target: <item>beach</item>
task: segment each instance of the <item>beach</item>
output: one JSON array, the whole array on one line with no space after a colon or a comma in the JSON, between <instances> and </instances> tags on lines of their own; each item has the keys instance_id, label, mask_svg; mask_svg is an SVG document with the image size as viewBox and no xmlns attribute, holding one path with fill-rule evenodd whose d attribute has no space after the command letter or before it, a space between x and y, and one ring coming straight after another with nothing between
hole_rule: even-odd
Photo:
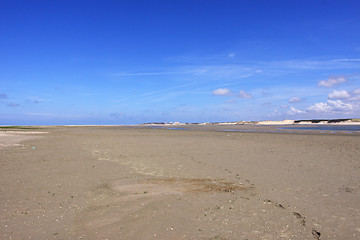
<instances>
[{"instance_id":1,"label":"beach","mask_svg":"<svg viewBox=\"0 0 360 240\"><path fill-rule=\"evenodd\" d=\"M196 126L188 125L173 129L142 126L61 126L32 129L2 131L0 135L0 153L1 175L0 202L2 206L0 232L1 239L223 239L360 239L360 132L312 131L288 129L281 129L277 126Z\"/></svg>"}]
</instances>

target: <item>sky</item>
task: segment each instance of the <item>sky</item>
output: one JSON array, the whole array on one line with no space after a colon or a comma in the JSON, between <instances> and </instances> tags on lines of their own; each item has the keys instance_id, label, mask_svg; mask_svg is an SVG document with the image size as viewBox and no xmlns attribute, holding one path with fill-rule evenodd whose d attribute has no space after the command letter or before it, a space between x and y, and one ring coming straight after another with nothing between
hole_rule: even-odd
<instances>
[{"instance_id":1,"label":"sky","mask_svg":"<svg viewBox=\"0 0 360 240\"><path fill-rule=\"evenodd\" d=\"M212 122L336 118L360 118L360 0L272 0L163 0L132 1L88 0L84 1L76 0L0 0L0 125L36 125L135 124L149 122Z\"/></svg>"}]
</instances>

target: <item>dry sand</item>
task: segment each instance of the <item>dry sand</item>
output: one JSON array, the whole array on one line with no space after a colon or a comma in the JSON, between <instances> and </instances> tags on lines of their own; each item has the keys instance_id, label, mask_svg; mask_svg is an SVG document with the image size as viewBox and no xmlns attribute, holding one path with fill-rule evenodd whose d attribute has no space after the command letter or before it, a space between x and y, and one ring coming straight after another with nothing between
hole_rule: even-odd
<instances>
[{"instance_id":1,"label":"dry sand","mask_svg":"<svg viewBox=\"0 0 360 240\"><path fill-rule=\"evenodd\" d=\"M222 132L202 128L185 131L134 127L55 127L40 130L48 134L14 134L9 132L0 134L0 153L1 175L0 202L2 206L0 232L0 239L219 239L360 239L360 134L321 134L314 132L310 134L290 133Z\"/></svg>"}]
</instances>

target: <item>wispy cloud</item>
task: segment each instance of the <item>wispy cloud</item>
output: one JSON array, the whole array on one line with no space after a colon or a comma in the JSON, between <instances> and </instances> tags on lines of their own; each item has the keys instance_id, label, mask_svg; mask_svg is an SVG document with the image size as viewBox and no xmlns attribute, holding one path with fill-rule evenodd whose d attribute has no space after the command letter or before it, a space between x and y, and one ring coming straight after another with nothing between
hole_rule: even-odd
<instances>
[{"instance_id":1,"label":"wispy cloud","mask_svg":"<svg viewBox=\"0 0 360 240\"><path fill-rule=\"evenodd\" d=\"M53 117L57 116L57 115L49 113L25 113L25 115L32 116L38 116L49 117Z\"/></svg>"},{"instance_id":2,"label":"wispy cloud","mask_svg":"<svg viewBox=\"0 0 360 240\"><path fill-rule=\"evenodd\" d=\"M42 99L37 97L30 97L26 99L26 102L38 104L39 103L47 101L46 99Z\"/></svg>"},{"instance_id":3,"label":"wispy cloud","mask_svg":"<svg viewBox=\"0 0 360 240\"><path fill-rule=\"evenodd\" d=\"M268 61L248 60L240 62L239 61L239 65L246 66L252 66L270 68L295 69L331 69L350 68L354 68L359 67L360 63L360 58L332 58L328 59L320 58L312 58L310 59L292 59L277 61ZM200 65L208 64L214 66L226 65L234 61L236 55L235 51L226 54L222 54L208 55L202 56L195 54L190 54L179 56L168 57L166 60L172 62L180 62L184 64L189 64L193 66Z\"/></svg>"},{"instance_id":4,"label":"wispy cloud","mask_svg":"<svg viewBox=\"0 0 360 240\"><path fill-rule=\"evenodd\" d=\"M344 76L331 76L326 80L319 81L318 86L326 87L328 88L338 84L343 83L347 81L347 78Z\"/></svg>"},{"instance_id":5,"label":"wispy cloud","mask_svg":"<svg viewBox=\"0 0 360 240\"><path fill-rule=\"evenodd\" d=\"M125 73L118 73L114 75L119 77L126 76L151 76L168 75L177 75L188 74L195 73L197 72L187 71L178 71L172 72L164 71L161 71L157 72L143 72Z\"/></svg>"},{"instance_id":6,"label":"wispy cloud","mask_svg":"<svg viewBox=\"0 0 360 240\"><path fill-rule=\"evenodd\" d=\"M331 61L338 62L360 62L360 58L356 58L352 59L351 58L347 58L345 59L334 59Z\"/></svg>"},{"instance_id":7,"label":"wispy cloud","mask_svg":"<svg viewBox=\"0 0 360 240\"><path fill-rule=\"evenodd\" d=\"M195 83L189 83L191 84L176 85L173 87L160 89L160 90L151 91L140 94L136 96L130 97L129 101L133 100L131 99L137 99L132 102L136 104L140 104L147 103L145 104L168 100L169 98L178 97L182 95L191 94L191 93L204 94L209 92L203 92L197 91L195 87L194 88Z\"/></svg>"},{"instance_id":8,"label":"wispy cloud","mask_svg":"<svg viewBox=\"0 0 360 240\"><path fill-rule=\"evenodd\" d=\"M3 93L0 94L0 99L7 99L7 94Z\"/></svg>"},{"instance_id":9,"label":"wispy cloud","mask_svg":"<svg viewBox=\"0 0 360 240\"><path fill-rule=\"evenodd\" d=\"M202 81L213 82L220 82L234 84L238 84L238 80L245 79L261 75L262 79L265 76L271 77L292 74L305 70L313 71L322 70L355 69L360 69L360 59L355 58L353 59L331 59L319 60L299 59L279 61L240 61L234 65L233 60L226 62L224 56L217 58L215 57L209 62L208 60L210 57L199 58L195 61L190 61L186 64L162 69L154 69L154 71L148 71L130 72L124 71L113 74L110 76L119 77L123 80L129 78L137 78L138 81L154 81L155 76L168 81L185 81L198 82ZM329 79L320 81L318 86L330 87L339 83L343 80L347 80L346 76L330 76ZM227 59L231 58L236 53L228 53Z\"/></svg>"},{"instance_id":10,"label":"wispy cloud","mask_svg":"<svg viewBox=\"0 0 360 240\"><path fill-rule=\"evenodd\" d=\"M10 107L16 107L20 106L20 104L14 103L8 103L7 106Z\"/></svg>"},{"instance_id":11,"label":"wispy cloud","mask_svg":"<svg viewBox=\"0 0 360 240\"><path fill-rule=\"evenodd\" d=\"M359 101L358 105L360 106L360 89L354 89L354 90L349 93L350 92L348 92L350 96L348 99L348 100L353 101Z\"/></svg>"},{"instance_id":12,"label":"wispy cloud","mask_svg":"<svg viewBox=\"0 0 360 240\"><path fill-rule=\"evenodd\" d=\"M146 91L142 93L135 95L129 95L113 102L116 103L126 102L138 105L146 105L150 103L163 102L167 104L174 101L178 101L185 96L189 95L198 96L203 95L205 96L209 94L209 90L205 90L202 86L197 83L189 83L180 85L173 84L173 87L163 88L159 88L159 90L150 91Z\"/></svg>"},{"instance_id":13,"label":"wispy cloud","mask_svg":"<svg viewBox=\"0 0 360 240\"><path fill-rule=\"evenodd\" d=\"M128 97L125 97L118 99L112 102L114 103L118 103L127 101L129 98Z\"/></svg>"},{"instance_id":14,"label":"wispy cloud","mask_svg":"<svg viewBox=\"0 0 360 240\"><path fill-rule=\"evenodd\" d=\"M253 98L253 96L249 93L245 92L244 90L240 90L240 92L238 96L240 98L248 99L249 98Z\"/></svg>"},{"instance_id":15,"label":"wispy cloud","mask_svg":"<svg viewBox=\"0 0 360 240\"><path fill-rule=\"evenodd\" d=\"M304 111L299 109L293 108L295 107L290 107L290 109L287 113L287 114L291 115L302 114L306 112Z\"/></svg>"},{"instance_id":16,"label":"wispy cloud","mask_svg":"<svg viewBox=\"0 0 360 240\"><path fill-rule=\"evenodd\" d=\"M160 77L165 76L169 76L168 81L179 79L183 80L185 79L189 79L189 81L201 81L206 79L208 81L227 80L242 79L250 77L256 74L261 73L262 70L255 66L247 66L243 64L215 64L209 65L199 64L197 65L179 66L151 72L125 72L115 73L111 76L118 77L142 77L141 80L144 81L153 77L159 76Z\"/></svg>"},{"instance_id":17,"label":"wispy cloud","mask_svg":"<svg viewBox=\"0 0 360 240\"><path fill-rule=\"evenodd\" d=\"M225 102L228 103L233 104L231 103L236 103L236 99L230 99Z\"/></svg>"},{"instance_id":18,"label":"wispy cloud","mask_svg":"<svg viewBox=\"0 0 360 240\"><path fill-rule=\"evenodd\" d=\"M148 96L159 95L163 95L164 93L168 93L176 90L177 91L183 89L188 89L186 88L191 87L195 85L192 83L188 84L176 85L172 87L165 88L158 90L146 92L140 95L143 96Z\"/></svg>"},{"instance_id":19,"label":"wispy cloud","mask_svg":"<svg viewBox=\"0 0 360 240\"><path fill-rule=\"evenodd\" d=\"M303 101L301 98L295 97L293 98L292 98L287 102L290 103L299 103Z\"/></svg>"},{"instance_id":20,"label":"wispy cloud","mask_svg":"<svg viewBox=\"0 0 360 240\"><path fill-rule=\"evenodd\" d=\"M264 71L280 71L280 72L284 71L311 70L326 70L349 69L354 69L360 67L360 62L356 59L337 59L319 60L297 59L288 59L290 60L276 61L250 61L242 64L248 66L256 67L260 69L264 69Z\"/></svg>"}]
</instances>

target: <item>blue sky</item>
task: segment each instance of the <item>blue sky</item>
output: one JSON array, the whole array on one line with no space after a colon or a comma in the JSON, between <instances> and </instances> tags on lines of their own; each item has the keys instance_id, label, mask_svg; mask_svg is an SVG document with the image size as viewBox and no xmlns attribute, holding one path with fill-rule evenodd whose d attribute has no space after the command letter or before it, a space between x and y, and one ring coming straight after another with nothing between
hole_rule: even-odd
<instances>
[{"instance_id":1,"label":"blue sky","mask_svg":"<svg viewBox=\"0 0 360 240\"><path fill-rule=\"evenodd\" d=\"M106 124L133 124L147 122L197 122L331 118L360 118L360 4L358 0L326 1L262 1L258 0L238 1L221 0L123 1L79 1L73 0L33 1L1 0L0 5L0 125Z\"/></svg>"}]
</instances>

